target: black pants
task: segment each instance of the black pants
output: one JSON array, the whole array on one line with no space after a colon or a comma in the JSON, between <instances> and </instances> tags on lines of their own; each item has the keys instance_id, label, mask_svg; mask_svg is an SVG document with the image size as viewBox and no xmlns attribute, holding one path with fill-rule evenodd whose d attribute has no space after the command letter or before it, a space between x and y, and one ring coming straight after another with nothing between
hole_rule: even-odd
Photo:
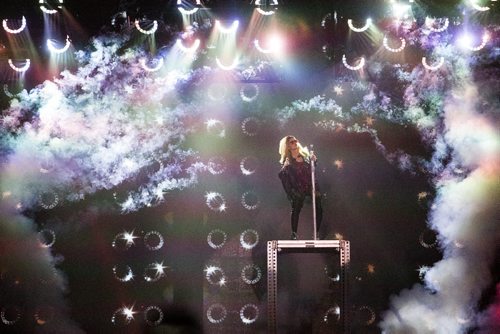
<instances>
[{"instance_id":1,"label":"black pants","mask_svg":"<svg viewBox=\"0 0 500 334\"><path fill-rule=\"evenodd\" d=\"M291 224L292 232L297 232L298 226L299 217L301 210L303 206L306 195L305 195L294 197L291 201L291 207L292 205L291 214ZM318 232L320 228L322 220L322 214L321 195L317 192L315 201L316 207L316 232Z\"/></svg>"}]
</instances>

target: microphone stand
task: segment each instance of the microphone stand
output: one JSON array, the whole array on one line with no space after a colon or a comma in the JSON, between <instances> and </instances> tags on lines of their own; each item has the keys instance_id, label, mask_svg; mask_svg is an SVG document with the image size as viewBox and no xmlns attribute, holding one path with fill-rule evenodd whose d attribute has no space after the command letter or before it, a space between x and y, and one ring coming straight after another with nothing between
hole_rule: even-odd
<instances>
[{"instance_id":1,"label":"microphone stand","mask_svg":"<svg viewBox=\"0 0 500 334\"><path fill-rule=\"evenodd\" d=\"M312 158L310 161L311 169L312 193L312 198L313 218L313 239L317 241L316 222L316 200L315 195L316 191L315 186L315 162ZM314 145L310 145L311 149L311 156L313 156L314 155L313 146Z\"/></svg>"}]
</instances>

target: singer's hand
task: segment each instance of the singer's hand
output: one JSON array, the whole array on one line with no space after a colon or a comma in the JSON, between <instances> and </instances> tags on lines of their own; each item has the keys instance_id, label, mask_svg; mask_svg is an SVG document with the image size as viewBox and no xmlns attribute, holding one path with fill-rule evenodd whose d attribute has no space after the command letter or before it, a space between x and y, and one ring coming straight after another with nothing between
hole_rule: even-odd
<instances>
[{"instance_id":1,"label":"singer's hand","mask_svg":"<svg viewBox=\"0 0 500 334\"><path fill-rule=\"evenodd\" d=\"M283 167L289 166L290 164L289 158L287 157L284 162Z\"/></svg>"},{"instance_id":2,"label":"singer's hand","mask_svg":"<svg viewBox=\"0 0 500 334\"><path fill-rule=\"evenodd\" d=\"M315 162L316 162L317 158L315 154L313 153L315 152L311 152L310 159Z\"/></svg>"}]
</instances>

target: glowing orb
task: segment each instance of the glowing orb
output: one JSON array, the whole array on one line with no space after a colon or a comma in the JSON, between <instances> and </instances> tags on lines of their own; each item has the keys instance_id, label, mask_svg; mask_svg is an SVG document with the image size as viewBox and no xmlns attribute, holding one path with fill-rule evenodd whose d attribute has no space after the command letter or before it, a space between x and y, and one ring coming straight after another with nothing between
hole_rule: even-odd
<instances>
[{"instance_id":1,"label":"glowing orb","mask_svg":"<svg viewBox=\"0 0 500 334\"><path fill-rule=\"evenodd\" d=\"M208 319L210 323L217 324L221 323L226 319L227 315L227 311L225 307L221 304L216 303L218 304L212 304L208 309L206 313L207 319Z\"/></svg>"},{"instance_id":2,"label":"glowing orb","mask_svg":"<svg viewBox=\"0 0 500 334\"><path fill-rule=\"evenodd\" d=\"M348 69L354 71L362 69L365 65L365 58L363 57L361 57L358 64L354 66L351 65L347 63L347 59L345 53L342 58L343 65Z\"/></svg>"},{"instance_id":3,"label":"glowing orb","mask_svg":"<svg viewBox=\"0 0 500 334\"><path fill-rule=\"evenodd\" d=\"M240 244L245 250L249 250L253 248L257 245L259 241L259 237L258 232L252 229L247 229L240 234Z\"/></svg>"},{"instance_id":4,"label":"glowing orb","mask_svg":"<svg viewBox=\"0 0 500 334\"><path fill-rule=\"evenodd\" d=\"M4 19L2 22L3 27L5 31L11 34L17 34L21 32L25 29L26 25L26 19L23 15L22 17L22 22L20 27L16 29L13 29L8 26L8 19Z\"/></svg>"},{"instance_id":5,"label":"glowing orb","mask_svg":"<svg viewBox=\"0 0 500 334\"><path fill-rule=\"evenodd\" d=\"M365 25L362 27L355 27L353 24L353 23L352 19L348 19L348 22L347 22L350 29L355 32L363 32L369 29L372 23L372 21L369 17L366 21Z\"/></svg>"},{"instance_id":6,"label":"glowing orb","mask_svg":"<svg viewBox=\"0 0 500 334\"><path fill-rule=\"evenodd\" d=\"M226 242L227 238L227 234L223 231L219 229L215 229L210 232L207 237L207 242L210 247L214 249L221 249L224 245Z\"/></svg>"},{"instance_id":7,"label":"glowing orb","mask_svg":"<svg viewBox=\"0 0 500 334\"><path fill-rule=\"evenodd\" d=\"M258 318L259 314L259 310L257 306L253 304L246 304L241 308L239 313L241 321L246 325L248 325L254 323Z\"/></svg>"},{"instance_id":8,"label":"glowing orb","mask_svg":"<svg viewBox=\"0 0 500 334\"><path fill-rule=\"evenodd\" d=\"M241 277L242 279L245 283L250 285L258 283L262 277L262 273L261 269L257 266L253 264L249 264L244 267L243 268L241 272Z\"/></svg>"}]
</instances>

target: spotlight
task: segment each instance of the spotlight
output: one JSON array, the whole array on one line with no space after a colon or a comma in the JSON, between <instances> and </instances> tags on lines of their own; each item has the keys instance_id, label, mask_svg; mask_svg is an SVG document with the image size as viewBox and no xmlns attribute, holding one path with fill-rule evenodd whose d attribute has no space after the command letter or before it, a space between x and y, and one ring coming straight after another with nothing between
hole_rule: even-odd
<instances>
[{"instance_id":1,"label":"spotlight","mask_svg":"<svg viewBox=\"0 0 500 334\"><path fill-rule=\"evenodd\" d=\"M403 4L395 2L392 6L392 10L393 16L399 19L408 17L408 12L411 8L411 6L406 4Z\"/></svg>"},{"instance_id":2,"label":"spotlight","mask_svg":"<svg viewBox=\"0 0 500 334\"><path fill-rule=\"evenodd\" d=\"M5 18L2 22L3 27L5 31L11 34L17 34L21 32L25 29L27 22L26 23L26 19L23 15L22 17L22 21L21 26L17 29L13 29L9 28L7 24L8 20L6 19Z\"/></svg>"},{"instance_id":3,"label":"spotlight","mask_svg":"<svg viewBox=\"0 0 500 334\"><path fill-rule=\"evenodd\" d=\"M59 0L55 1L51 4L46 0L39 0L40 9L41 9L45 14L52 15L57 13L56 7L60 9L61 9L64 2L64 0Z\"/></svg>"},{"instance_id":4,"label":"spotlight","mask_svg":"<svg viewBox=\"0 0 500 334\"><path fill-rule=\"evenodd\" d=\"M200 6L198 7L194 7L190 9L184 8L186 7L190 7L193 5L191 4L184 5L185 1L179 0L177 0L178 10L184 15L191 15L196 13L202 5L201 2L201 0L196 0L196 6Z\"/></svg>"},{"instance_id":5,"label":"spotlight","mask_svg":"<svg viewBox=\"0 0 500 334\"><path fill-rule=\"evenodd\" d=\"M30 59L26 59L25 62L24 66L20 67L15 66L12 60L10 59L8 59L8 63L11 68L12 69L17 72L22 73L26 72L29 68L31 63Z\"/></svg>"},{"instance_id":6,"label":"spotlight","mask_svg":"<svg viewBox=\"0 0 500 334\"><path fill-rule=\"evenodd\" d=\"M67 36L65 46L59 49L54 46L54 42L52 40L48 39L47 42L47 46L50 52L53 53L57 54L61 54L67 51L69 48L71 44L69 37L70 36Z\"/></svg>"},{"instance_id":7,"label":"spotlight","mask_svg":"<svg viewBox=\"0 0 500 334\"><path fill-rule=\"evenodd\" d=\"M468 33L465 33L458 38L457 42L460 47L471 51L478 51L485 47L490 38L488 33L487 32L483 33L481 43L477 46L472 46L474 38Z\"/></svg>"},{"instance_id":8,"label":"spotlight","mask_svg":"<svg viewBox=\"0 0 500 334\"><path fill-rule=\"evenodd\" d=\"M351 30L355 32L363 32L369 29L372 23L371 17L370 19L369 17L366 21L365 25L362 27L355 27L353 24L352 19L348 19L348 25Z\"/></svg>"},{"instance_id":9,"label":"spotlight","mask_svg":"<svg viewBox=\"0 0 500 334\"><path fill-rule=\"evenodd\" d=\"M187 53L194 53L199 48L201 41L200 43L200 39L196 39L193 44L189 47L184 46L181 39L177 39L176 44L174 44L184 52Z\"/></svg>"},{"instance_id":10,"label":"spotlight","mask_svg":"<svg viewBox=\"0 0 500 334\"><path fill-rule=\"evenodd\" d=\"M239 21L237 20L233 21L233 22L229 28L223 27L220 21L216 19L215 23L215 27L219 32L224 34L235 33L238 28L239 24Z\"/></svg>"},{"instance_id":11,"label":"spotlight","mask_svg":"<svg viewBox=\"0 0 500 334\"><path fill-rule=\"evenodd\" d=\"M270 48L262 48L258 39L254 40L254 45L257 50L262 53L267 54L278 54L282 52L285 44L283 38L281 38L281 36L276 35L272 35L267 38L267 45L270 45Z\"/></svg>"}]
</instances>

